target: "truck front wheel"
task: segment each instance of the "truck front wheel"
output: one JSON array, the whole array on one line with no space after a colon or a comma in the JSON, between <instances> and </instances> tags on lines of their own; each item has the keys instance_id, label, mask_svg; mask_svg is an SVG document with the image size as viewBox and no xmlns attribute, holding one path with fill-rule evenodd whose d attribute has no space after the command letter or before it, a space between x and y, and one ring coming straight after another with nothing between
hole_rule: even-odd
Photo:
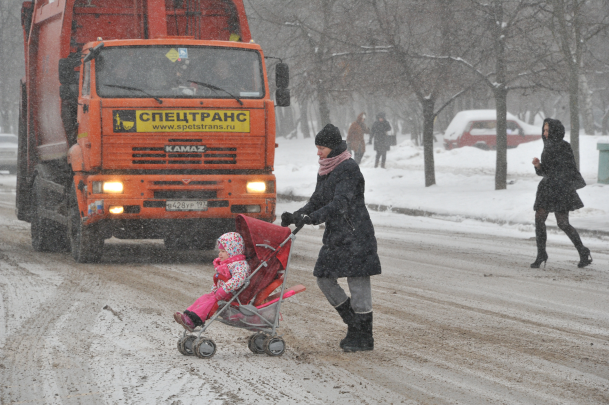
<instances>
[{"instance_id":1,"label":"truck front wheel","mask_svg":"<svg viewBox=\"0 0 609 405\"><path fill-rule=\"evenodd\" d=\"M70 244L72 255L76 262L85 263L100 262L103 253L104 239L100 234L97 226L93 225L85 226L82 222L77 200L76 191L73 185L70 193L68 227L68 233L70 240Z\"/></svg>"}]
</instances>

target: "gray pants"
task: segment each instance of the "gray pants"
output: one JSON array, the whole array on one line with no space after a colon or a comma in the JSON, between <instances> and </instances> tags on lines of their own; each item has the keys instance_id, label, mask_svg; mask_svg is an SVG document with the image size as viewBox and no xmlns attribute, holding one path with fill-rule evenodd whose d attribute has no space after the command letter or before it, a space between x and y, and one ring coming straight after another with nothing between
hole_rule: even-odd
<instances>
[{"instance_id":1,"label":"gray pants","mask_svg":"<svg viewBox=\"0 0 609 405\"><path fill-rule=\"evenodd\" d=\"M354 312L362 314L372 312L372 302L370 277L346 277L351 295L351 306ZM338 283L336 278L317 278L317 283L320 289L324 294L331 305L336 307L342 304L349 298L343 289Z\"/></svg>"}]
</instances>

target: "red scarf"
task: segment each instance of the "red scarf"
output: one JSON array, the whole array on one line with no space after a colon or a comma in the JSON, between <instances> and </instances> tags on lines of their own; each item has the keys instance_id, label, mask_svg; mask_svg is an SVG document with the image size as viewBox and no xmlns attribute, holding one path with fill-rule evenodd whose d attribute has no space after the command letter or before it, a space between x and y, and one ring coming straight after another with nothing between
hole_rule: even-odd
<instances>
[{"instance_id":1,"label":"red scarf","mask_svg":"<svg viewBox=\"0 0 609 405\"><path fill-rule=\"evenodd\" d=\"M339 155L331 158L319 159L320 168L319 169L318 174L322 176L328 174L334 170L339 164L348 159L352 157L349 151L345 151Z\"/></svg>"},{"instance_id":2,"label":"red scarf","mask_svg":"<svg viewBox=\"0 0 609 405\"><path fill-rule=\"evenodd\" d=\"M213 278L215 284L217 284L217 281L220 280L227 282L232 276L228 267L228 264L236 262L245 260L247 258L243 255L236 255L225 260L221 262L219 258L216 258L213 262L214 268L215 266L216 273Z\"/></svg>"}]
</instances>

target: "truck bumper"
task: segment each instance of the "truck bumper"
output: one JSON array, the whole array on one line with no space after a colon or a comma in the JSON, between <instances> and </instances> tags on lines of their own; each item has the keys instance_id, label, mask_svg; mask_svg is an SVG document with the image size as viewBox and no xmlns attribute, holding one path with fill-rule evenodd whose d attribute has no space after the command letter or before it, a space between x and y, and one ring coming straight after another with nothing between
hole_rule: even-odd
<instances>
[{"instance_id":1,"label":"truck bumper","mask_svg":"<svg viewBox=\"0 0 609 405\"><path fill-rule=\"evenodd\" d=\"M270 222L275 221L275 207L276 201L275 175L101 175L77 176L76 183L81 185L83 192L79 201L82 221L86 224L100 223L101 227L115 236L124 238L161 237L169 231L184 229L200 229L200 227L224 227L228 224L234 225L234 218L241 213ZM120 182L124 186L121 193L99 193L102 182ZM248 193L247 184L252 182L264 183L267 187L264 192Z\"/></svg>"}]
</instances>

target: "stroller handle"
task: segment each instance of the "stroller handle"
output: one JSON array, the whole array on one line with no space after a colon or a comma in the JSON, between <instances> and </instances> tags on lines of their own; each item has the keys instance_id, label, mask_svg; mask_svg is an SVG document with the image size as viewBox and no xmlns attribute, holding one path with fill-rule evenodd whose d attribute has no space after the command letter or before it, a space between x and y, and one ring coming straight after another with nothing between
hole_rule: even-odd
<instances>
[{"instance_id":1,"label":"stroller handle","mask_svg":"<svg viewBox=\"0 0 609 405\"><path fill-rule=\"evenodd\" d=\"M292 235L296 235L304 226L304 224L300 226L295 228L292 233Z\"/></svg>"}]
</instances>

